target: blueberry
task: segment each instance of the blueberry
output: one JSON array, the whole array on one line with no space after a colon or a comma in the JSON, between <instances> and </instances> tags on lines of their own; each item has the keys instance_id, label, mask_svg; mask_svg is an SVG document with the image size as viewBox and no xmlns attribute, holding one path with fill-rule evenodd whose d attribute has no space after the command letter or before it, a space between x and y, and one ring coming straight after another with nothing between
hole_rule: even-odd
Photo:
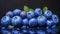
<instances>
[{"instance_id":1,"label":"blueberry","mask_svg":"<svg viewBox=\"0 0 60 34\"><path fill-rule=\"evenodd\" d=\"M47 24L46 22L47 26L52 26L54 24L52 20L47 20Z\"/></svg>"},{"instance_id":2,"label":"blueberry","mask_svg":"<svg viewBox=\"0 0 60 34\"><path fill-rule=\"evenodd\" d=\"M28 25L29 23L28 19L26 18L24 19L23 20L23 25Z\"/></svg>"},{"instance_id":3,"label":"blueberry","mask_svg":"<svg viewBox=\"0 0 60 34\"><path fill-rule=\"evenodd\" d=\"M3 18L2 16L1 22L2 26L8 26L10 23L11 18L8 16L4 16Z\"/></svg>"},{"instance_id":4,"label":"blueberry","mask_svg":"<svg viewBox=\"0 0 60 34\"><path fill-rule=\"evenodd\" d=\"M11 21L12 25L17 26L22 24L22 20L20 16L14 16Z\"/></svg>"},{"instance_id":5,"label":"blueberry","mask_svg":"<svg viewBox=\"0 0 60 34\"><path fill-rule=\"evenodd\" d=\"M37 19L35 18L33 18L29 20L29 26L33 27L32 26L34 27L35 26L37 25Z\"/></svg>"},{"instance_id":6,"label":"blueberry","mask_svg":"<svg viewBox=\"0 0 60 34\"><path fill-rule=\"evenodd\" d=\"M52 12L49 10L47 10L44 12L44 16L48 18L50 18L52 16Z\"/></svg>"},{"instance_id":7,"label":"blueberry","mask_svg":"<svg viewBox=\"0 0 60 34\"><path fill-rule=\"evenodd\" d=\"M26 18L27 15L25 11L22 11L20 14L20 15L22 18Z\"/></svg>"},{"instance_id":8,"label":"blueberry","mask_svg":"<svg viewBox=\"0 0 60 34\"><path fill-rule=\"evenodd\" d=\"M59 19L57 15L53 14L52 17L52 19L55 25L56 24L59 22Z\"/></svg>"},{"instance_id":9,"label":"blueberry","mask_svg":"<svg viewBox=\"0 0 60 34\"><path fill-rule=\"evenodd\" d=\"M27 13L27 18L30 19L34 17L35 17L34 12L30 11L28 12Z\"/></svg>"},{"instance_id":10,"label":"blueberry","mask_svg":"<svg viewBox=\"0 0 60 34\"><path fill-rule=\"evenodd\" d=\"M12 11L8 11L6 14L6 16L14 17L13 16L13 12Z\"/></svg>"},{"instance_id":11,"label":"blueberry","mask_svg":"<svg viewBox=\"0 0 60 34\"><path fill-rule=\"evenodd\" d=\"M42 10L40 8L36 8L35 11L34 11L36 16L38 16L42 15Z\"/></svg>"},{"instance_id":12,"label":"blueberry","mask_svg":"<svg viewBox=\"0 0 60 34\"><path fill-rule=\"evenodd\" d=\"M13 10L14 17L15 16L19 16L21 12L21 10L20 9L17 9Z\"/></svg>"},{"instance_id":13,"label":"blueberry","mask_svg":"<svg viewBox=\"0 0 60 34\"><path fill-rule=\"evenodd\" d=\"M37 17L39 27L40 26L41 26L45 24L47 20L45 16L42 15L42 16Z\"/></svg>"},{"instance_id":14,"label":"blueberry","mask_svg":"<svg viewBox=\"0 0 60 34\"><path fill-rule=\"evenodd\" d=\"M41 30L37 30L37 34L46 34L46 32Z\"/></svg>"}]
</instances>

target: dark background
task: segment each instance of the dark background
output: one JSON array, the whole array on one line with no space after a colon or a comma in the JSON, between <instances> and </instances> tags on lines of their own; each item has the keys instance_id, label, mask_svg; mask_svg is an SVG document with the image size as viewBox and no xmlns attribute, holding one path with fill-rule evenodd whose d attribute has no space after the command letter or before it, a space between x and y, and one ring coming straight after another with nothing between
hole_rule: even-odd
<instances>
[{"instance_id":1,"label":"dark background","mask_svg":"<svg viewBox=\"0 0 60 34\"><path fill-rule=\"evenodd\" d=\"M34 9L38 7L42 9L45 5L46 6L53 12L59 15L60 17L60 5L58 4L60 4L59 0L0 0L0 16L2 17L7 11L16 9L17 8L23 10L24 5L26 5L30 8L33 8Z\"/></svg>"},{"instance_id":2,"label":"dark background","mask_svg":"<svg viewBox=\"0 0 60 34\"><path fill-rule=\"evenodd\" d=\"M1 19L3 15L4 16L7 11L17 9L17 8L23 10L24 5L26 5L30 8L35 9L35 8L39 8L43 9L43 7L47 6L49 9L50 10L54 13L58 15L60 20L60 1L58 0L0 0L0 17ZM60 28L59 24L60 26L60 22L59 21L58 28L59 26Z\"/></svg>"}]
</instances>

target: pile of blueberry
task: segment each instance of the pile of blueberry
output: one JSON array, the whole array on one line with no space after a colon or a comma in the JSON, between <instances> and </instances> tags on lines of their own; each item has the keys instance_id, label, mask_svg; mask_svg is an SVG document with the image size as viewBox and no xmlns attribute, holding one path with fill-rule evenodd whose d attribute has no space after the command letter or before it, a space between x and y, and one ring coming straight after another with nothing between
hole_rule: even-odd
<instances>
[{"instance_id":1,"label":"pile of blueberry","mask_svg":"<svg viewBox=\"0 0 60 34\"><path fill-rule=\"evenodd\" d=\"M48 33L52 34L55 34L58 30L56 27L57 23L58 25L59 19L57 15L52 13L50 10L46 10L43 12L44 11L39 8L36 8L34 11L30 10L26 12L27 11L23 11L19 9L16 9L12 11L8 11L5 16L2 17L1 22L1 27L2 25L1 29L2 33L5 34L50 34ZM10 26L14 26L14 28L7 28ZM45 26L46 26L45 28L41 28ZM20 28L15 28L15 27L19 27Z\"/></svg>"}]
</instances>

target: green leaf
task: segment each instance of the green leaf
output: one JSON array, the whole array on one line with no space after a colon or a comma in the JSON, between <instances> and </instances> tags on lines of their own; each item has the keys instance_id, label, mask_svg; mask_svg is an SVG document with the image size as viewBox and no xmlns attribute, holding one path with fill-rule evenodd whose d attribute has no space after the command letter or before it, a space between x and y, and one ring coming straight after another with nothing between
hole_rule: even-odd
<instances>
[{"instance_id":1,"label":"green leaf","mask_svg":"<svg viewBox=\"0 0 60 34\"><path fill-rule=\"evenodd\" d=\"M24 6L24 11L28 12L29 10L28 6Z\"/></svg>"},{"instance_id":2,"label":"green leaf","mask_svg":"<svg viewBox=\"0 0 60 34\"><path fill-rule=\"evenodd\" d=\"M33 9L29 9L29 11L35 11Z\"/></svg>"},{"instance_id":3,"label":"green leaf","mask_svg":"<svg viewBox=\"0 0 60 34\"><path fill-rule=\"evenodd\" d=\"M43 13L44 12L49 9L48 8L48 7L45 6L43 9Z\"/></svg>"}]
</instances>

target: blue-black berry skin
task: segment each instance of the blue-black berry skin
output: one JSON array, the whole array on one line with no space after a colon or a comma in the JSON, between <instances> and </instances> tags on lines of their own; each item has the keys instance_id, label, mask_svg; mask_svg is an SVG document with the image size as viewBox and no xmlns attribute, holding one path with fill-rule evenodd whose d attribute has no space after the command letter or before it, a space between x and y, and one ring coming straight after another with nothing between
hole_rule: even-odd
<instances>
[{"instance_id":1,"label":"blue-black berry skin","mask_svg":"<svg viewBox=\"0 0 60 34\"><path fill-rule=\"evenodd\" d=\"M27 18L30 19L34 17L35 17L34 12L33 11L29 11L28 13L27 11Z\"/></svg>"},{"instance_id":2,"label":"blue-black berry skin","mask_svg":"<svg viewBox=\"0 0 60 34\"><path fill-rule=\"evenodd\" d=\"M16 26L17 25L22 25L22 20L20 16L14 16L11 21L12 25Z\"/></svg>"},{"instance_id":3,"label":"blue-black berry skin","mask_svg":"<svg viewBox=\"0 0 60 34\"><path fill-rule=\"evenodd\" d=\"M48 18L51 18L52 14L53 13L49 10L47 10L44 12L44 16Z\"/></svg>"},{"instance_id":4,"label":"blue-black berry skin","mask_svg":"<svg viewBox=\"0 0 60 34\"><path fill-rule=\"evenodd\" d=\"M2 16L1 22L2 26L8 26L10 23L11 18L8 16L4 16L3 18Z\"/></svg>"},{"instance_id":5,"label":"blue-black berry skin","mask_svg":"<svg viewBox=\"0 0 60 34\"><path fill-rule=\"evenodd\" d=\"M14 10L13 11L13 15L16 16L20 16L21 10L20 9L16 9Z\"/></svg>"},{"instance_id":6,"label":"blue-black berry skin","mask_svg":"<svg viewBox=\"0 0 60 34\"><path fill-rule=\"evenodd\" d=\"M37 19L35 18L33 18L29 20L29 26L32 26L30 27L35 26L37 25Z\"/></svg>"},{"instance_id":7,"label":"blue-black berry skin","mask_svg":"<svg viewBox=\"0 0 60 34\"><path fill-rule=\"evenodd\" d=\"M42 10L40 8L36 8L34 12L35 14L35 16L41 16L42 14Z\"/></svg>"},{"instance_id":8,"label":"blue-black berry skin","mask_svg":"<svg viewBox=\"0 0 60 34\"><path fill-rule=\"evenodd\" d=\"M40 26L45 25L46 21L47 21L46 17L42 15L42 16L37 17L39 27Z\"/></svg>"}]
</instances>

